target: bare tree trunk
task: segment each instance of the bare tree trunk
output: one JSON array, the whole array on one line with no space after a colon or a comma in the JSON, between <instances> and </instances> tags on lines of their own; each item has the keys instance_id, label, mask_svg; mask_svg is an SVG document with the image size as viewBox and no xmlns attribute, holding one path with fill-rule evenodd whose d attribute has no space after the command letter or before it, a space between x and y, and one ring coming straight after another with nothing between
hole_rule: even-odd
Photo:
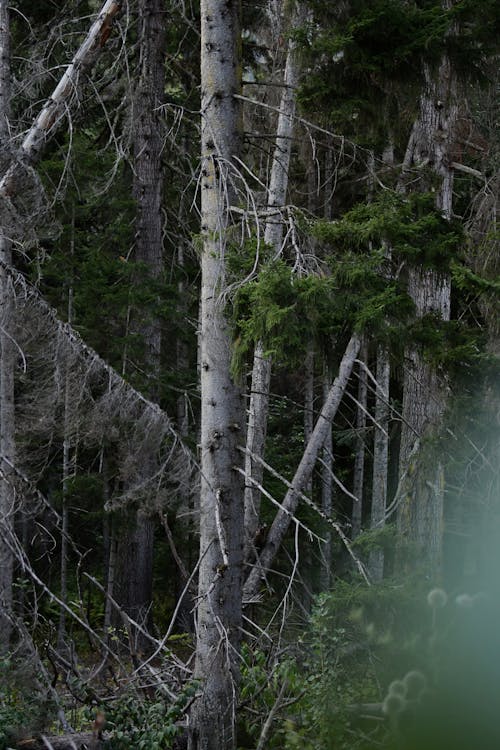
<instances>
[{"instance_id":1,"label":"bare tree trunk","mask_svg":"<svg viewBox=\"0 0 500 750\"><path fill-rule=\"evenodd\" d=\"M398 513L398 528L400 541L408 543L411 550L430 572L437 573L441 564L443 500L442 471L436 452L429 449L428 437L438 430L445 410L447 389L444 378L416 347L411 347L406 351L399 477L408 480L411 461L417 461L418 467L412 492L405 492ZM421 96L419 117L414 126L405 158L400 190L407 190L406 175L414 164L421 172L419 189L436 191L436 208L449 220L452 214L453 173L448 152L458 116L458 100L456 79L448 57L443 56L436 76L425 66L425 88ZM451 284L449 275L436 269L421 266L409 268L408 291L415 304L417 318L433 313L443 320L449 320ZM416 440L426 444L415 456ZM427 172L422 171L421 164L428 164Z\"/></svg>"},{"instance_id":2,"label":"bare tree trunk","mask_svg":"<svg viewBox=\"0 0 500 750\"><path fill-rule=\"evenodd\" d=\"M356 419L356 429L357 433L355 451L355 455L353 479L353 495L357 498L357 502L353 500L352 513L352 523L351 538L354 540L359 534L361 529L363 506L363 498L365 466L365 436L367 401L367 377L365 368L359 364L358 377L358 385ZM364 347L360 356L362 361L366 361L366 347Z\"/></svg>"},{"instance_id":3,"label":"bare tree trunk","mask_svg":"<svg viewBox=\"0 0 500 750\"><path fill-rule=\"evenodd\" d=\"M13 292L11 280L2 266L0 272L0 453L0 459L3 476L0 480L0 655L8 650L11 631L9 616L12 610L13 557L9 544L9 537L12 533L15 508L14 478L11 467L15 459L15 428L14 383L15 354L10 333L13 315ZM10 151L9 121L10 117L10 31L8 3L4 0L0 0L0 146L3 156ZM10 238L5 234L5 229L0 229L0 259L10 266L12 262L12 250Z\"/></svg>"},{"instance_id":4,"label":"bare tree trunk","mask_svg":"<svg viewBox=\"0 0 500 750\"><path fill-rule=\"evenodd\" d=\"M333 467L333 451L332 426L330 422L327 428L323 448L321 475L322 501L322 510L325 515L330 518L332 514L332 507L333 485L332 475ZM320 582L322 591L329 590L331 579L332 549L332 533L329 527L324 534L326 540L323 550L323 556ZM323 379L323 402L327 401L331 379L329 375L328 368L325 361Z\"/></svg>"},{"instance_id":5,"label":"bare tree trunk","mask_svg":"<svg viewBox=\"0 0 500 750\"><path fill-rule=\"evenodd\" d=\"M241 116L239 100L235 96L241 88L240 28L240 3L235 1L201 0L201 88L202 136L201 231L203 236L201 306L201 482L200 505L200 553L195 678L201 681L200 695L193 705L190 717L189 746L191 750L234 750L236 743L235 715L239 689L239 655L241 635L241 593L244 535L244 494L240 475L234 469L240 462L237 446L244 431L244 414L241 390L231 379L231 335L221 298L226 276L225 257L232 224L230 208L234 200L234 159L241 149Z\"/></svg>"},{"instance_id":6,"label":"bare tree trunk","mask_svg":"<svg viewBox=\"0 0 500 750\"><path fill-rule=\"evenodd\" d=\"M389 434L388 436L390 412L389 400L390 368L389 353L385 347L380 345L377 350L375 413L375 421L376 421L373 452L373 473L371 514L370 529L375 530L381 530L385 525L385 516L387 497ZM370 550L368 566L371 580L375 582L382 580L384 568L384 551L380 548Z\"/></svg>"},{"instance_id":7,"label":"bare tree trunk","mask_svg":"<svg viewBox=\"0 0 500 750\"><path fill-rule=\"evenodd\" d=\"M92 25L85 39L75 55L71 63L66 69L61 79L23 140L17 160L9 168L0 182L0 197L10 196L17 191L16 180L22 172L25 164L33 165L38 159L43 150L46 143L55 133L70 107L68 100L77 96L84 71L94 63L109 37L111 27L115 18L121 10L122 3L115 0L106 0L97 18Z\"/></svg>"},{"instance_id":8,"label":"bare tree trunk","mask_svg":"<svg viewBox=\"0 0 500 750\"><path fill-rule=\"evenodd\" d=\"M94 63L109 35L112 22L121 9L121 2L107 0L85 39L50 97L24 139L18 156L5 173L0 182L0 199L9 199L18 189L18 179L27 165L34 164L39 157L46 143L55 132L69 108L68 99L76 97L83 72ZM13 465L15 458L14 421L14 376L15 354L12 340L7 331L11 303L9 289L14 280L7 269L13 265L10 239L2 229L0 239L0 297L2 328L0 335L1 362L0 371L0 455ZM3 538L0 542L0 603L5 612L9 613L12 603L12 556L5 542L11 532L14 506L12 484L2 480L0 484L0 523L3 527ZM10 152L10 135L8 126L10 91L10 43L8 5L0 0L0 136L2 153ZM0 647L8 643L10 626L0 612ZM9 464L4 462L2 468L7 479L11 470Z\"/></svg>"},{"instance_id":9,"label":"bare tree trunk","mask_svg":"<svg viewBox=\"0 0 500 750\"><path fill-rule=\"evenodd\" d=\"M134 168L133 192L136 207L135 260L145 268L147 276L154 283L159 280L163 271L163 219L162 210L163 178L162 155L164 145L162 135L160 107L163 103L165 71L165 12L162 0L140 0L138 7L139 31L139 79L133 102L133 134ZM154 519L140 507L131 521L132 527L119 541L118 553L120 560L119 603L130 616L144 627L151 627L152 621ZM141 336L143 344L140 367L147 377L143 390L150 399L158 402L159 392L161 333L160 321L156 311L142 311L133 312L131 325ZM144 485L153 478L158 468L156 456L148 454L129 482L132 487ZM148 642L137 632L140 649L146 648Z\"/></svg>"},{"instance_id":10,"label":"bare tree trunk","mask_svg":"<svg viewBox=\"0 0 500 750\"><path fill-rule=\"evenodd\" d=\"M299 501L299 493L303 492L311 476L316 461L346 388L354 362L359 352L361 344L359 337L354 333L349 342L339 367L339 372L332 385L317 421L310 439L292 481L292 488L288 491L269 531L265 545L260 555L259 560L250 573L244 587L244 600L251 600L256 594L260 585L262 571L266 571L270 566L283 540Z\"/></svg>"},{"instance_id":11,"label":"bare tree trunk","mask_svg":"<svg viewBox=\"0 0 500 750\"><path fill-rule=\"evenodd\" d=\"M245 490L245 507L246 557L252 553L253 543L260 524L260 491L257 486L262 484L263 469L261 464L251 456L263 457L266 439L269 404L269 393L272 365L270 356L266 356L264 342L258 341L255 348L250 395L249 413L247 429L247 452L245 458L245 474L255 482L246 481ZM289 43L285 69L283 93L280 106L275 147L271 169L268 193L268 210L270 214L265 227L264 242L273 247L275 256L280 252L283 240L283 222L281 213L286 201L295 110L295 93L298 81L298 62L293 39ZM293 22L297 23L299 16Z\"/></svg>"},{"instance_id":12,"label":"bare tree trunk","mask_svg":"<svg viewBox=\"0 0 500 750\"><path fill-rule=\"evenodd\" d=\"M71 441L70 432L72 420L72 398L69 379L70 375L66 364L64 374L64 426L63 449L62 482L62 517L61 540L60 581L60 600L67 605L67 575L69 520L68 495L68 482L75 472L75 455L71 456ZM57 642L60 650L64 647L66 635L66 609L61 606L59 621ZM69 280L67 316L69 325L73 325L73 279ZM74 257L75 211L73 205L70 250L70 256Z\"/></svg>"}]
</instances>

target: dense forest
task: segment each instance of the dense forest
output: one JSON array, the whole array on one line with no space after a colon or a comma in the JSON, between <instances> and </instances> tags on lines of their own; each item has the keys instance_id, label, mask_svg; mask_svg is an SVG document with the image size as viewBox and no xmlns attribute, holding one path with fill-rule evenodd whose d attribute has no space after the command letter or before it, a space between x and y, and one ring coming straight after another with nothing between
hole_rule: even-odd
<instances>
[{"instance_id":1,"label":"dense forest","mask_svg":"<svg viewBox=\"0 0 500 750\"><path fill-rule=\"evenodd\" d=\"M500 686L500 332L498 310L500 252L499 3L492 0L15 0L0 0L0 748L191 750L498 750L498 701Z\"/></svg>"}]
</instances>

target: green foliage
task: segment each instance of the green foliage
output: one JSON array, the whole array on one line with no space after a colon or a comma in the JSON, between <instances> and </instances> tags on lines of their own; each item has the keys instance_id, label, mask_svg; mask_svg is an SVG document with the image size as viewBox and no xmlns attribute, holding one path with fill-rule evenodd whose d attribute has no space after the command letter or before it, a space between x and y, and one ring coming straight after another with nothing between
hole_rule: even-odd
<instances>
[{"instance_id":1,"label":"green foliage","mask_svg":"<svg viewBox=\"0 0 500 750\"><path fill-rule=\"evenodd\" d=\"M106 719L106 728L112 734L108 746L113 750L167 750L172 747L172 743L181 730L179 722L187 705L194 696L196 691L196 683L190 683L181 690L174 700L167 700L162 694L158 693L152 698L147 698L133 689L123 693L115 700L107 704L105 709Z\"/></svg>"},{"instance_id":2,"label":"green foliage","mask_svg":"<svg viewBox=\"0 0 500 750\"><path fill-rule=\"evenodd\" d=\"M0 657L0 750L5 750L19 739L42 728L46 722L48 714L53 712L53 707L46 694L46 688L38 681L38 675L33 674L29 662L16 664L9 656Z\"/></svg>"},{"instance_id":3,"label":"green foliage","mask_svg":"<svg viewBox=\"0 0 500 750\"><path fill-rule=\"evenodd\" d=\"M448 269L452 259L459 257L464 243L463 229L457 221L447 221L435 208L435 198L433 194L415 193L406 198L392 191L382 191L372 202L357 204L338 221L330 222L320 221L313 226L313 235L332 247L336 256L340 252L352 251L357 248L361 250L374 246L380 254L385 246L389 246L393 254L408 260L413 263L442 270Z\"/></svg>"},{"instance_id":4,"label":"green foliage","mask_svg":"<svg viewBox=\"0 0 500 750\"><path fill-rule=\"evenodd\" d=\"M364 140L383 148L387 137L387 123L391 122L391 129L401 127L401 119L409 114L403 108L414 106L414 94L422 86L424 63L435 67L443 54L447 54L463 78L483 79L488 59L495 47L500 25L500 13L495 0L487 0L479 6L470 0L453 3L451 8L445 8L440 0L423 0L413 3L397 0L356 0L350 3L325 5L321 0L308 0L315 16L299 36L311 71L301 89L300 100L305 108L321 112L346 134L353 133L358 141Z\"/></svg>"},{"instance_id":5,"label":"green foliage","mask_svg":"<svg viewBox=\"0 0 500 750\"><path fill-rule=\"evenodd\" d=\"M273 731L266 748L314 750L371 750L375 747L397 750L441 750L446 747L474 750L480 737L481 746L492 750L498 746L500 734L496 712L500 676L495 658L500 642L498 584L487 593L449 595L440 588L430 590L420 582L397 585L387 583L370 587L337 583L333 592L318 596L309 627L301 639L299 655L288 654L274 662L261 652L251 655L246 650L243 674L243 714L246 704L252 709L245 718L245 737L251 741L239 747L254 747L264 719L279 700Z\"/></svg>"},{"instance_id":6,"label":"green foliage","mask_svg":"<svg viewBox=\"0 0 500 750\"><path fill-rule=\"evenodd\" d=\"M360 254L348 248L328 257L328 267L323 275L296 276L284 260L275 260L261 270L258 278L245 285L237 292L233 312L236 332L233 359L233 369L241 373L246 355L257 341L262 340L265 344L267 354L272 356L276 365L296 365L303 361L304 341L313 340L328 353L333 339L343 335L345 329L368 330L388 337L388 323L391 319L401 322L412 308L405 293L397 282L388 282L381 272L383 254L379 249Z\"/></svg>"}]
</instances>

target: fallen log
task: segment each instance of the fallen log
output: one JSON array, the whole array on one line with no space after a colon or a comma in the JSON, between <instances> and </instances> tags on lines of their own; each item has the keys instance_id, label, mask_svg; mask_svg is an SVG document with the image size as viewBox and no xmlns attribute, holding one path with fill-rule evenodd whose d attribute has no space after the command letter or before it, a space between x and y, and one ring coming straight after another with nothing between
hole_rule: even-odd
<instances>
[{"instance_id":1,"label":"fallen log","mask_svg":"<svg viewBox=\"0 0 500 750\"><path fill-rule=\"evenodd\" d=\"M95 736L95 732L84 732L53 736L42 735L36 738L30 738L19 741L12 750L103 750L107 745L106 741Z\"/></svg>"}]
</instances>

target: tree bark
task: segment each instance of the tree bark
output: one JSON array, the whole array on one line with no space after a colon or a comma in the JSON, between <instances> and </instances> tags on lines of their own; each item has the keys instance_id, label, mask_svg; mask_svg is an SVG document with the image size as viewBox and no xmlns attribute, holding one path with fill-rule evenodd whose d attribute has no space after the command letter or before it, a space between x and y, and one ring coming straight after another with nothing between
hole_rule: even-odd
<instances>
[{"instance_id":1,"label":"tree bark","mask_svg":"<svg viewBox=\"0 0 500 750\"><path fill-rule=\"evenodd\" d=\"M367 378L365 368L359 364L358 377L358 390L357 397L358 403L356 413L356 427L357 435L356 439L353 484L353 494L357 499L357 501L353 500L352 515L352 524L351 537L354 541L359 534L361 530L363 503L364 477L365 473L365 439L367 396ZM360 356L362 361L366 361L366 347L363 345L363 352Z\"/></svg>"},{"instance_id":2,"label":"tree bark","mask_svg":"<svg viewBox=\"0 0 500 750\"><path fill-rule=\"evenodd\" d=\"M333 482L332 478L333 464L333 451L332 426L330 422L327 428L322 452L321 481L322 511L329 519L332 514ZM332 550L332 533L329 527L325 533L326 542L323 548L322 561L322 566L320 578L321 590L325 591L329 589L331 580ZM328 372L328 367L325 361L324 367L323 380L323 402L327 401L331 379Z\"/></svg>"},{"instance_id":3,"label":"tree bark","mask_svg":"<svg viewBox=\"0 0 500 750\"><path fill-rule=\"evenodd\" d=\"M380 344L377 350L375 410L375 422L381 427L375 426L373 454L373 466L372 497L370 527L373 530L381 530L385 525L385 516L387 496L388 462L389 441L388 432L390 412L389 400L390 368L389 354L386 348ZM384 551L380 548L370 550L368 566L371 580L375 582L382 580L384 567Z\"/></svg>"},{"instance_id":4,"label":"tree bark","mask_svg":"<svg viewBox=\"0 0 500 750\"><path fill-rule=\"evenodd\" d=\"M452 215L453 172L450 166L449 150L458 115L458 99L456 78L449 59L444 55L435 76L428 66L424 66L425 86L420 99L420 112L413 128L404 162L399 188L403 192L408 191L407 176L414 167L420 175L417 185L412 184L411 190L436 191L436 208L449 220ZM418 480L414 483L412 491L404 494L398 513L398 528L401 547L408 543L408 548L431 573L438 573L441 565L443 512L442 470L436 453L425 448L416 458L418 465ZM428 438L438 430L445 409L447 389L445 379L425 358L420 349L410 347L406 350L399 475L401 479L408 475L416 441L425 447ZM409 268L408 291L415 304L416 317L420 318L431 313L446 321L450 319L450 302L451 286L449 274L431 268L414 266Z\"/></svg>"},{"instance_id":5,"label":"tree bark","mask_svg":"<svg viewBox=\"0 0 500 750\"><path fill-rule=\"evenodd\" d=\"M349 342L339 367L339 372L333 383L314 428L313 432L292 481L292 488L286 494L282 504L282 508L278 512L269 531L265 545L259 557L259 561L253 568L248 577L244 587L244 600L251 601L258 592L263 571L269 568L283 540L299 501L299 493L303 492L310 478L317 458L346 388L354 362L360 350L361 342L358 335L353 334Z\"/></svg>"},{"instance_id":6,"label":"tree bark","mask_svg":"<svg viewBox=\"0 0 500 750\"><path fill-rule=\"evenodd\" d=\"M241 595L244 531L244 494L240 475L232 468L240 463L237 446L244 429L243 393L231 377L231 334L221 300L226 274L225 259L228 242L232 239L230 206L234 204L234 182L236 175L232 168L241 144L241 117L239 101L236 97L241 87L240 3L236 0L201 0L201 104L202 120L201 229L203 240L201 268L201 468L200 517L200 554L195 677L201 681L201 693L191 710L189 747L193 750L234 750L236 743L235 715L239 686L239 654L241 635Z\"/></svg>"},{"instance_id":7,"label":"tree bark","mask_svg":"<svg viewBox=\"0 0 500 750\"><path fill-rule=\"evenodd\" d=\"M160 109L164 99L165 61L164 53L166 40L164 3L160 0L140 0L138 6L139 36L139 78L133 101L133 141L134 163L133 194L136 205L135 260L145 268L146 279L141 278L139 283L158 282L163 272L163 217L162 212L163 178L162 154L164 146L162 134ZM130 616L144 627L150 627L152 622L154 520L149 513L140 508L130 520L131 527L119 541L118 555L122 564L117 567L122 572L117 585L120 605ZM159 397L161 326L157 311L137 310L132 315L131 327L141 336L143 347L139 364L147 379L143 389L148 398L157 402ZM154 476L158 469L157 457L149 454L133 476L128 480L132 487L146 485ZM137 632L141 650L148 645Z\"/></svg>"},{"instance_id":8,"label":"tree bark","mask_svg":"<svg viewBox=\"0 0 500 750\"><path fill-rule=\"evenodd\" d=\"M17 180L23 170L24 165L32 165L36 163L49 139L54 135L69 108L68 101L71 97L75 98L80 87L82 73L94 63L108 39L113 22L121 9L122 3L116 0L106 0L97 18L92 25L85 39L61 79L23 140L17 159L9 168L0 182L0 197L12 196L17 190Z\"/></svg>"}]
</instances>

